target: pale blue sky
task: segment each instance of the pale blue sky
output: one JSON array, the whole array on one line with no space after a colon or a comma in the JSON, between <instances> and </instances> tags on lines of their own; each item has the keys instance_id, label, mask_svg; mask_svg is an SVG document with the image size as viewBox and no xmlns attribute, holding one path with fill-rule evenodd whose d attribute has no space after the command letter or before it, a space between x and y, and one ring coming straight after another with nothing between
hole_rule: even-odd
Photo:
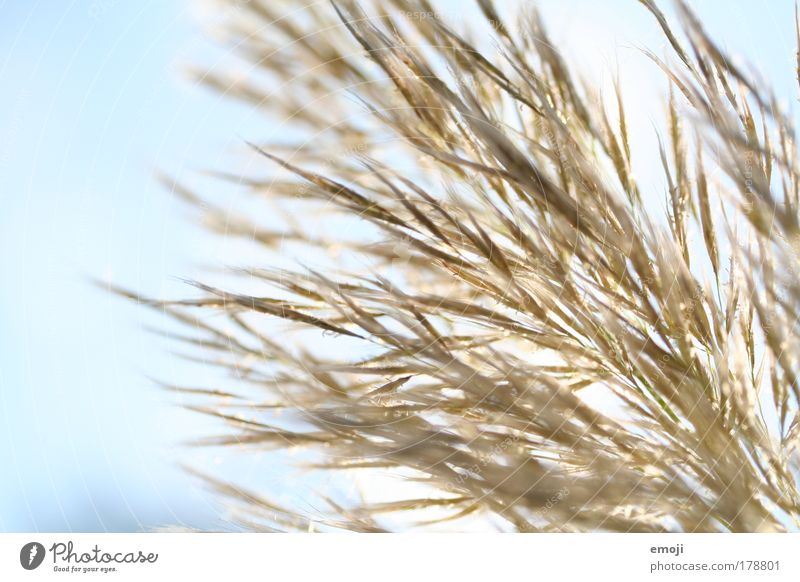
<instances>
[{"instance_id":1,"label":"pale blue sky","mask_svg":"<svg viewBox=\"0 0 800 582\"><path fill-rule=\"evenodd\" d=\"M162 320L89 286L86 276L104 277L157 296L180 296L184 289L178 278L197 275L199 263L219 263L214 244L189 224L186 212L152 179L155 166L180 176L201 168L226 168L242 139L269 136L270 126L261 115L181 81L178 64L193 60L220 67L220 54L198 31L187 2L115 0L48 1L0 0L0 246L0 531L134 530L177 523L201 527L220 527L219 507L174 465L178 459L211 469L231 461L215 457L215 451L181 448L179 442L203 429L204 421L175 407L175 397L156 389L146 375L182 382L203 376L203 371L170 355L169 346L145 329ZM647 84L648 76L635 74L648 65L633 47L646 45L663 53L655 24L636 1L580 2L540 2L556 42L575 45L577 54L595 53L588 66L618 62L625 84ZM754 62L793 104L795 98L793 1L705 1L697 4L711 31L735 52ZM256 483L280 488L283 476L257 459L247 459L237 467ZM645 111L659 113L658 103Z\"/></svg>"},{"instance_id":2,"label":"pale blue sky","mask_svg":"<svg viewBox=\"0 0 800 582\"><path fill-rule=\"evenodd\" d=\"M219 165L217 158L237 137L240 110L180 80L176 64L207 49L192 27L192 19L181 2L6 2L0 6L0 75L2 79L0 169L3 187L0 316L3 332L0 342L0 530L127 530L178 522L208 526L216 515L173 463L200 454L173 447L191 432L194 418L174 406L175 399L154 387L144 373L166 378L195 373L174 357L142 327L161 321L88 285L85 276L107 277L155 295L177 294L182 286L175 278L197 272L192 263L203 259L203 246L181 208L151 178L155 166L180 174L184 169Z\"/></svg>"}]
</instances>

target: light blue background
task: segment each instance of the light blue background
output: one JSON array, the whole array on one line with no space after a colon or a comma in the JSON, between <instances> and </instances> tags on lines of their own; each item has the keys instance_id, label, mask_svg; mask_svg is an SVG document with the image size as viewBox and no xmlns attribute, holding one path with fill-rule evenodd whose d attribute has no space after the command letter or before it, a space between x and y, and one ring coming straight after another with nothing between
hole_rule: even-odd
<instances>
[{"instance_id":1,"label":"light blue background","mask_svg":"<svg viewBox=\"0 0 800 582\"><path fill-rule=\"evenodd\" d=\"M181 296L186 290L178 278L198 275L202 266L226 263L214 244L187 220L188 212L153 180L154 167L182 177L204 168L228 169L242 137L254 139L268 135L269 124L260 114L224 100L180 78L181 63L192 61L219 68L224 54L201 35L192 14L196 2L94 0L74 1L0 1L0 415L0 531L130 531L172 524L214 528L225 527L219 505L175 464L181 462L223 472L230 461L212 450L185 448L179 443L208 429L205 421L177 407L175 396L158 389L148 377L191 383L204 371L171 355L168 345L146 329L163 320L90 286L87 277L105 278L155 296ZM723 45L755 62L791 104L795 101L793 3L789 0L766 2L710 0L697 7ZM635 0L604 2L539 2L559 46L573 44L578 55L603 45L619 64L624 83L648 83L647 78L625 78L630 62L648 66L634 47L647 45L660 55L666 52L654 21ZM281 472L250 458L226 471L246 471L248 479L268 489L286 484ZM656 117L664 111L657 102L645 105Z\"/></svg>"}]
</instances>

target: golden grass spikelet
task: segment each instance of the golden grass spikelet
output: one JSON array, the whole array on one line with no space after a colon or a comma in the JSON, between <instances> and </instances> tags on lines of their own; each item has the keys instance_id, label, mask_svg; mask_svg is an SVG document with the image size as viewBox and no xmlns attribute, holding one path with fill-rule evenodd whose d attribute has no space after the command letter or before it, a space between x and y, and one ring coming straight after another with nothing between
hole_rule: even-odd
<instances>
[{"instance_id":1,"label":"golden grass spikelet","mask_svg":"<svg viewBox=\"0 0 800 582\"><path fill-rule=\"evenodd\" d=\"M258 294L196 283L200 299L150 302L197 331L188 341L237 375L238 385L170 388L200 399L193 409L228 423L236 432L204 440L202 444L271 448L305 447L301 460L312 471L388 472L420 484L425 494L352 504L327 495L322 516L282 508L216 477L208 482L231 502L242 525L257 530L330 529L384 531L389 513L406 525L478 524L509 531L780 531L799 528L798 443L799 368L798 165L794 128L766 86L753 81L714 43L687 4L678 0L679 31L652 0L641 0L665 34L673 54L663 59L650 54L671 88L660 155L668 186L666 215L643 199L647 190L633 175L628 119L630 108L617 84L613 116L548 39L542 19L528 10L512 28L490 0L478 0L484 24L451 27L425 0L364 3L340 0L288 13L269 0L241 3L227 28L242 57L254 66L253 78L232 85L222 74L203 75L205 82L292 123L288 142L251 144L261 175L221 175L257 197L303 205L283 229L209 207L211 230L252 239L263 247L265 264L239 273ZM273 269L269 258L291 247L321 268ZM287 329L314 330L294 348ZM361 225L329 236L328 221ZM339 266L324 259L334 247L341 253ZM217 319L195 319L196 310L212 310ZM184 188L181 195L193 205L200 199ZM272 318L285 321L278 337ZM600 405L586 395L603 394Z\"/></svg>"}]
</instances>

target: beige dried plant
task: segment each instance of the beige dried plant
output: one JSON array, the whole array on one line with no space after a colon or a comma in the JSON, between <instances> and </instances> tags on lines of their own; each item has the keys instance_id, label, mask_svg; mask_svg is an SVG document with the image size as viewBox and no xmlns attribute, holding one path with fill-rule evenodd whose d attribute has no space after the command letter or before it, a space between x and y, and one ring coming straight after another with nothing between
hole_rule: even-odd
<instances>
[{"instance_id":1,"label":"beige dried plant","mask_svg":"<svg viewBox=\"0 0 800 582\"><path fill-rule=\"evenodd\" d=\"M270 0L234 3L225 29L251 73L235 80L216 70L197 73L206 84L284 121L277 140L248 144L259 158L248 173L222 176L278 211L239 217L205 202L206 225L219 236L240 236L261 245L260 263L239 272L242 288L194 283L201 296L178 301L139 300L165 311L195 331L187 341L232 374L231 384L180 388L199 400L191 407L225 421L233 429L202 444L260 450L298 447L297 462L312 471L351 472L368 492L370 471L417 484L417 498L394 489L388 500L350 503L320 491L329 508L316 514L268 501L270 491L243 491L226 475L207 477L247 528L258 530L337 529L376 531L448 524L454 530L479 527L509 531L796 531L800 514L798 439L800 391L798 165L794 127L770 90L727 57L684 2L675 3L676 26L652 0L631 3L631 10L649 10L667 38L671 55L648 55L670 89L661 152L632 151L626 111L641 104L626 102L620 89L609 106L552 44L536 11L523 9L510 25L490 0L477 0L485 21L448 23L427 0L314 3L295 10ZM665 207L661 191L633 176L632 157L659 155L668 187ZM194 205L208 196L168 180L169 187ZM285 257L306 257L296 268L276 268Z\"/></svg>"}]
</instances>

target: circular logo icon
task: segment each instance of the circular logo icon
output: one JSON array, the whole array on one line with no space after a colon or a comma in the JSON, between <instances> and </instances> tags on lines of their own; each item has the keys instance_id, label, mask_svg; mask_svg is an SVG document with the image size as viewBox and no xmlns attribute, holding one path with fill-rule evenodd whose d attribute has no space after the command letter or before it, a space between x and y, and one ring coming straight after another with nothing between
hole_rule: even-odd
<instances>
[{"instance_id":1,"label":"circular logo icon","mask_svg":"<svg viewBox=\"0 0 800 582\"><path fill-rule=\"evenodd\" d=\"M40 566L45 557L45 549L43 545L37 542L30 542L23 546L20 552L20 562L23 568L27 570L33 570Z\"/></svg>"}]
</instances>

